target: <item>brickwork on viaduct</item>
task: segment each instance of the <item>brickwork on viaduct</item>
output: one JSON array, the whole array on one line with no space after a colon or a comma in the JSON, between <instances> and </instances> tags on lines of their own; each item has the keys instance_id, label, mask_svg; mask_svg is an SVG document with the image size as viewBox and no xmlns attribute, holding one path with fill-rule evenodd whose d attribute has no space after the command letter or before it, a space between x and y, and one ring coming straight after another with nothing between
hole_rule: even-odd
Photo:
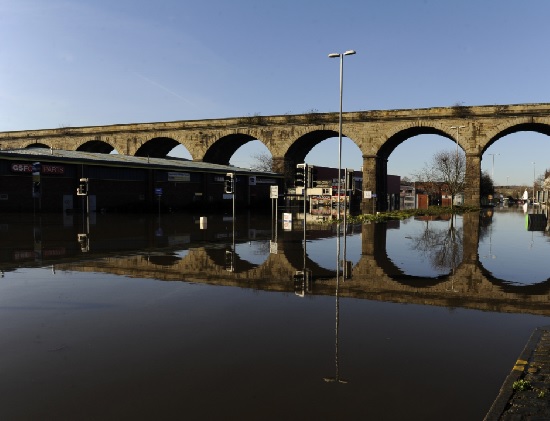
<instances>
[{"instance_id":1,"label":"brickwork on viaduct","mask_svg":"<svg viewBox=\"0 0 550 421\"><path fill-rule=\"evenodd\" d=\"M55 129L9 132L0 132L0 149L38 147L108 153L114 150L121 154L157 157L165 157L171 149L180 144L186 148L194 160L227 165L234 152L247 142L257 139L265 145L273 157L275 171L287 173L295 164L303 162L311 149L325 139L338 136L338 113L310 113L300 115L258 116L237 118L81 127L63 127ZM465 204L478 205L480 201L480 186L481 164L484 151L501 137L518 131L532 131L550 135L550 104L516 104L518 105L460 106L419 109L347 112L343 116L343 136L352 140L362 152L363 189L384 197L386 190L387 161L394 149L405 140L421 134L436 134L457 142L466 154L466 181ZM371 199L363 199L363 210L373 209ZM386 203L377 203L377 208L382 211ZM458 130L451 127L465 126Z\"/></svg>"}]
</instances>

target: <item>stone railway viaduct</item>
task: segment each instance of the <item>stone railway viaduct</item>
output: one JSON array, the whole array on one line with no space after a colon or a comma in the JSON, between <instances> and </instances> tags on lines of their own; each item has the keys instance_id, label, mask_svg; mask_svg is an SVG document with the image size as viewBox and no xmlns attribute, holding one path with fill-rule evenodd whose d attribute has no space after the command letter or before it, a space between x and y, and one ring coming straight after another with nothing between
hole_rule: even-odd
<instances>
[{"instance_id":1,"label":"stone railway viaduct","mask_svg":"<svg viewBox=\"0 0 550 421\"><path fill-rule=\"evenodd\" d=\"M186 148L194 160L226 165L236 150L249 141L258 140L264 144L272 155L275 171L288 174L297 163L301 163L312 148L325 139L338 136L338 113L310 113L297 115L259 116L235 118L81 127L65 127L51 129L0 133L0 149L39 147L106 153L115 150L121 154L156 157L165 157L171 149L180 144ZM481 162L484 151L501 137L519 131L532 131L550 135L550 104L516 104L518 105L462 106L416 109L347 112L343 114L343 136L352 140L362 152L363 190L376 193L378 197L385 197L386 191L387 161L394 149L405 140L421 134L436 134L450 139L462 148L466 157L466 177L465 204L480 205ZM372 199L363 198L363 210L373 209ZM384 200L376 204L377 210L384 210L386 205Z\"/></svg>"}]
</instances>

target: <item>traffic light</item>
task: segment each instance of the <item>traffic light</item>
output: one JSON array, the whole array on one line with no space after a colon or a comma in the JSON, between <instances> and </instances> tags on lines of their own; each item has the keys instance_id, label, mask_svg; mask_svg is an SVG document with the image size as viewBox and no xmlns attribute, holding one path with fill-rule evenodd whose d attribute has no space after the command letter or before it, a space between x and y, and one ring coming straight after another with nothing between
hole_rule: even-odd
<instances>
[{"instance_id":1,"label":"traffic light","mask_svg":"<svg viewBox=\"0 0 550 421\"><path fill-rule=\"evenodd\" d=\"M227 173L224 177L224 192L228 194L230 194L234 193L234 173Z\"/></svg>"},{"instance_id":2,"label":"traffic light","mask_svg":"<svg viewBox=\"0 0 550 421\"><path fill-rule=\"evenodd\" d=\"M352 169L346 169L346 173L345 188L347 190L354 190L355 185L354 184L354 170Z\"/></svg>"},{"instance_id":3,"label":"traffic light","mask_svg":"<svg viewBox=\"0 0 550 421\"><path fill-rule=\"evenodd\" d=\"M79 186L77 189L77 195L82 196L87 196L88 194L88 179L86 178L81 178L79 182Z\"/></svg>"},{"instance_id":4,"label":"traffic light","mask_svg":"<svg viewBox=\"0 0 550 421\"><path fill-rule=\"evenodd\" d=\"M309 172L308 177L308 187L311 188L316 187L317 185L317 168L313 166L309 166L308 168Z\"/></svg>"},{"instance_id":5,"label":"traffic light","mask_svg":"<svg viewBox=\"0 0 550 421\"><path fill-rule=\"evenodd\" d=\"M295 187L305 187L307 184L307 164L303 163L305 164L299 164L296 166L295 173Z\"/></svg>"}]
</instances>

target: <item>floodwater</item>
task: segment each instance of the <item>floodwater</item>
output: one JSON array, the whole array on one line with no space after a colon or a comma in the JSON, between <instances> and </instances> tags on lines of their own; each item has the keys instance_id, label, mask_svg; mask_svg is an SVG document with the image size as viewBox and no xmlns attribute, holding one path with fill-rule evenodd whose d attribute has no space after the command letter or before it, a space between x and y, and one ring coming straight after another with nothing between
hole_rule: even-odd
<instances>
[{"instance_id":1,"label":"floodwater","mask_svg":"<svg viewBox=\"0 0 550 421\"><path fill-rule=\"evenodd\" d=\"M482 420L535 327L550 324L550 236L543 230L528 230L522 208L498 208L478 215L430 220L423 219L349 226L339 237L335 226L308 225L304 235L302 221L294 221L293 231L285 231L268 216L237 215L235 222L229 216L209 215L201 230L200 215L175 214L158 216L112 215L3 215L0 220L0 355L0 420L259 419ZM345 263L336 271L338 248Z\"/></svg>"}]
</instances>

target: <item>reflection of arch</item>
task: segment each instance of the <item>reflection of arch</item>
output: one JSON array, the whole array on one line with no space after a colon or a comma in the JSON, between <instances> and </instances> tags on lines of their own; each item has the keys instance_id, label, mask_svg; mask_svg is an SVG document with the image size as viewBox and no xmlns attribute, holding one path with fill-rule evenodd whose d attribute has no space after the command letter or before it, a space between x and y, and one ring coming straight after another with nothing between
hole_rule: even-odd
<instances>
[{"instance_id":1,"label":"reflection of arch","mask_svg":"<svg viewBox=\"0 0 550 421\"><path fill-rule=\"evenodd\" d=\"M374 238L365 234L364 237L370 237L367 241L374 241L374 247L373 254L374 260L380 269L390 278L404 285L423 288L432 287L442 282L448 278L448 275L442 275L432 278L409 275L405 274L401 269L397 267L389 257L387 253L386 242L387 223L378 223L374 224L363 226L372 228Z\"/></svg>"},{"instance_id":2,"label":"reflection of arch","mask_svg":"<svg viewBox=\"0 0 550 421\"><path fill-rule=\"evenodd\" d=\"M483 266L482 262L478 260L477 264L483 276L491 283L497 286L507 293L534 295L547 295L550 291L550 278L536 284L522 285L514 284L496 277L488 270Z\"/></svg>"},{"instance_id":3,"label":"reflection of arch","mask_svg":"<svg viewBox=\"0 0 550 421\"><path fill-rule=\"evenodd\" d=\"M96 153L101 153L108 154L114 150L114 147L108 143L103 141L93 140L94 141L89 141L82 144L75 150L80 151Z\"/></svg>"},{"instance_id":4,"label":"reflection of arch","mask_svg":"<svg viewBox=\"0 0 550 421\"><path fill-rule=\"evenodd\" d=\"M203 160L206 162L223 165L229 165L230 158L243 145L251 141L256 140L253 136L241 133L230 134L217 140L208 150L205 154Z\"/></svg>"},{"instance_id":5,"label":"reflection of arch","mask_svg":"<svg viewBox=\"0 0 550 421\"><path fill-rule=\"evenodd\" d=\"M550 278L538 284L524 285L515 285L493 276L491 272L484 268L477 253L479 240L479 213L472 212L464 215L463 260L456 269L454 275L457 279L464 278L472 281L471 264L481 273L480 281L485 280L501 289L505 293L509 293L521 295L547 295L550 291ZM419 288L433 287L449 280L452 273L431 278L407 275L392 262L387 253L386 244L386 237L387 223L382 223L363 225L363 254L371 256L378 267L391 279L403 285Z\"/></svg>"},{"instance_id":6,"label":"reflection of arch","mask_svg":"<svg viewBox=\"0 0 550 421\"><path fill-rule=\"evenodd\" d=\"M147 157L162 158L166 157L171 150L180 144L177 141L171 138L165 137L157 137L147 141L136 151L135 156L143 157Z\"/></svg>"},{"instance_id":7,"label":"reflection of arch","mask_svg":"<svg viewBox=\"0 0 550 421\"><path fill-rule=\"evenodd\" d=\"M290 242L286 241L284 245L284 254L288 262L297 270L301 270L304 268L303 241L296 239ZM336 275L336 270L329 270L320 266L317 262L311 260L307 253L307 247L306 249L305 269L306 268L310 270L314 278L334 278Z\"/></svg>"},{"instance_id":8,"label":"reflection of arch","mask_svg":"<svg viewBox=\"0 0 550 421\"><path fill-rule=\"evenodd\" d=\"M303 250L303 244L301 240L297 239L290 239L286 238L284 242L282 242L278 248L278 256L283 257L290 266L295 270L302 270L304 265ZM239 273L243 273L257 269L261 269L270 264L270 256L260 264L255 264L242 258L236 252L234 260L234 264L235 272ZM336 276L336 271L328 270L322 267L316 262L312 260L306 254L306 260L305 262L306 268L311 270L314 278L332 278ZM221 248L205 248L205 252L214 264L222 268L227 265L226 254L226 250L230 250L230 246ZM245 244L243 241L236 244Z\"/></svg>"},{"instance_id":9,"label":"reflection of arch","mask_svg":"<svg viewBox=\"0 0 550 421\"><path fill-rule=\"evenodd\" d=\"M148 257L148 261L153 264L160 266L172 266L176 264L181 260L181 258L173 254L154 254L156 255L151 255Z\"/></svg>"},{"instance_id":10,"label":"reflection of arch","mask_svg":"<svg viewBox=\"0 0 550 421\"><path fill-rule=\"evenodd\" d=\"M211 259L213 263L222 268L226 267L227 262L226 257L226 248L206 248L205 251L207 256ZM234 260L233 260L235 272L240 273L247 272L259 266L255 265L246 260L241 259L239 255L235 254Z\"/></svg>"}]
</instances>

